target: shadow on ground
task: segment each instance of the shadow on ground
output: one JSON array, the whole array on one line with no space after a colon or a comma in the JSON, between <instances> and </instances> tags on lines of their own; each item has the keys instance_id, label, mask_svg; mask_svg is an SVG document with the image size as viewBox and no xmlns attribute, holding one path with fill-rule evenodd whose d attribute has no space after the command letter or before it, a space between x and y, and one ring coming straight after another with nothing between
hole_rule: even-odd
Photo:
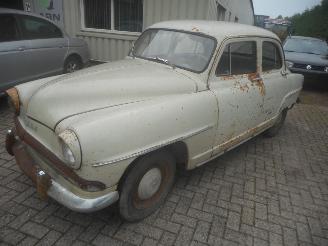
<instances>
[{"instance_id":1,"label":"shadow on ground","mask_svg":"<svg viewBox=\"0 0 328 246\"><path fill-rule=\"evenodd\" d=\"M324 106L328 107L328 75L325 79L325 77L305 77L304 88L301 94L300 99L302 104L317 105Z\"/></svg>"}]
</instances>

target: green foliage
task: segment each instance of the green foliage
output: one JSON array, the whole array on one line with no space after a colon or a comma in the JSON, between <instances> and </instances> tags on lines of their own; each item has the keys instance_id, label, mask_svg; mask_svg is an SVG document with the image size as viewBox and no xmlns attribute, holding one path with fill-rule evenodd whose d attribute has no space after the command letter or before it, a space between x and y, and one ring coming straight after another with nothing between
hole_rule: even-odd
<instances>
[{"instance_id":1,"label":"green foliage","mask_svg":"<svg viewBox=\"0 0 328 246\"><path fill-rule=\"evenodd\" d=\"M314 7L314 8L306 10L303 14L297 14L290 18L292 22L292 34L294 35L314 37L320 38L328 40L328 0L322 0L322 4Z\"/></svg>"}]
</instances>

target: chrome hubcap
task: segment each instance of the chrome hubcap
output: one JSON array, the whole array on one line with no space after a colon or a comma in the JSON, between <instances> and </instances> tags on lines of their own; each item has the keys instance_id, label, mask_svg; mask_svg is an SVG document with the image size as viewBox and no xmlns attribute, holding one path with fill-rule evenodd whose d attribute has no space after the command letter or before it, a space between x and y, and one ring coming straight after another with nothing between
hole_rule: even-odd
<instances>
[{"instance_id":1,"label":"chrome hubcap","mask_svg":"<svg viewBox=\"0 0 328 246\"><path fill-rule=\"evenodd\" d=\"M77 69L77 64L75 63L69 63L67 67L67 71L70 73L75 72Z\"/></svg>"},{"instance_id":2,"label":"chrome hubcap","mask_svg":"<svg viewBox=\"0 0 328 246\"><path fill-rule=\"evenodd\" d=\"M159 189L161 184L162 178L161 172L160 169L156 168L153 168L146 173L141 180L138 187L138 193L139 199L144 200L151 198Z\"/></svg>"}]
</instances>

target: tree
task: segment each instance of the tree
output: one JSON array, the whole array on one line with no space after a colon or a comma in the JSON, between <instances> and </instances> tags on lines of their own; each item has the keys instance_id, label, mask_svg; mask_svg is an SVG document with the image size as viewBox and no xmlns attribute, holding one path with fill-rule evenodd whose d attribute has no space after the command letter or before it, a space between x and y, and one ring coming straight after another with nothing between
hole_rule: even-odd
<instances>
[{"instance_id":1,"label":"tree","mask_svg":"<svg viewBox=\"0 0 328 246\"><path fill-rule=\"evenodd\" d=\"M324 39L328 40L328 0L322 0L321 4L316 6L311 9L309 9L300 14L297 14L291 17L292 25L292 34L295 35L315 37Z\"/></svg>"}]
</instances>

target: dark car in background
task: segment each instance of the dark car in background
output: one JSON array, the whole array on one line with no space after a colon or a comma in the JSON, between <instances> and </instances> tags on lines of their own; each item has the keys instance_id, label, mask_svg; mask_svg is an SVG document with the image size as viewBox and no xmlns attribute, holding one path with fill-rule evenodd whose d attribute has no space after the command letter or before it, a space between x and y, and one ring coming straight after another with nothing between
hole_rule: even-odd
<instances>
[{"instance_id":1,"label":"dark car in background","mask_svg":"<svg viewBox=\"0 0 328 246\"><path fill-rule=\"evenodd\" d=\"M82 68L85 64L89 62L89 52L87 44L84 40L76 38L71 38L59 27L56 24L41 16L24 12L23 11L0 8L0 96L9 88L21 83L41 78L64 73L73 72Z\"/></svg>"},{"instance_id":2,"label":"dark car in background","mask_svg":"<svg viewBox=\"0 0 328 246\"><path fill-rule=\"evenodd\" d=\"M328 76L328 46L327 42L319 39L307 37L297 36L291 36L286 39L284 46L286 60L287 65L292 72L307 75Z\"/></svg>"}]
</instances>

